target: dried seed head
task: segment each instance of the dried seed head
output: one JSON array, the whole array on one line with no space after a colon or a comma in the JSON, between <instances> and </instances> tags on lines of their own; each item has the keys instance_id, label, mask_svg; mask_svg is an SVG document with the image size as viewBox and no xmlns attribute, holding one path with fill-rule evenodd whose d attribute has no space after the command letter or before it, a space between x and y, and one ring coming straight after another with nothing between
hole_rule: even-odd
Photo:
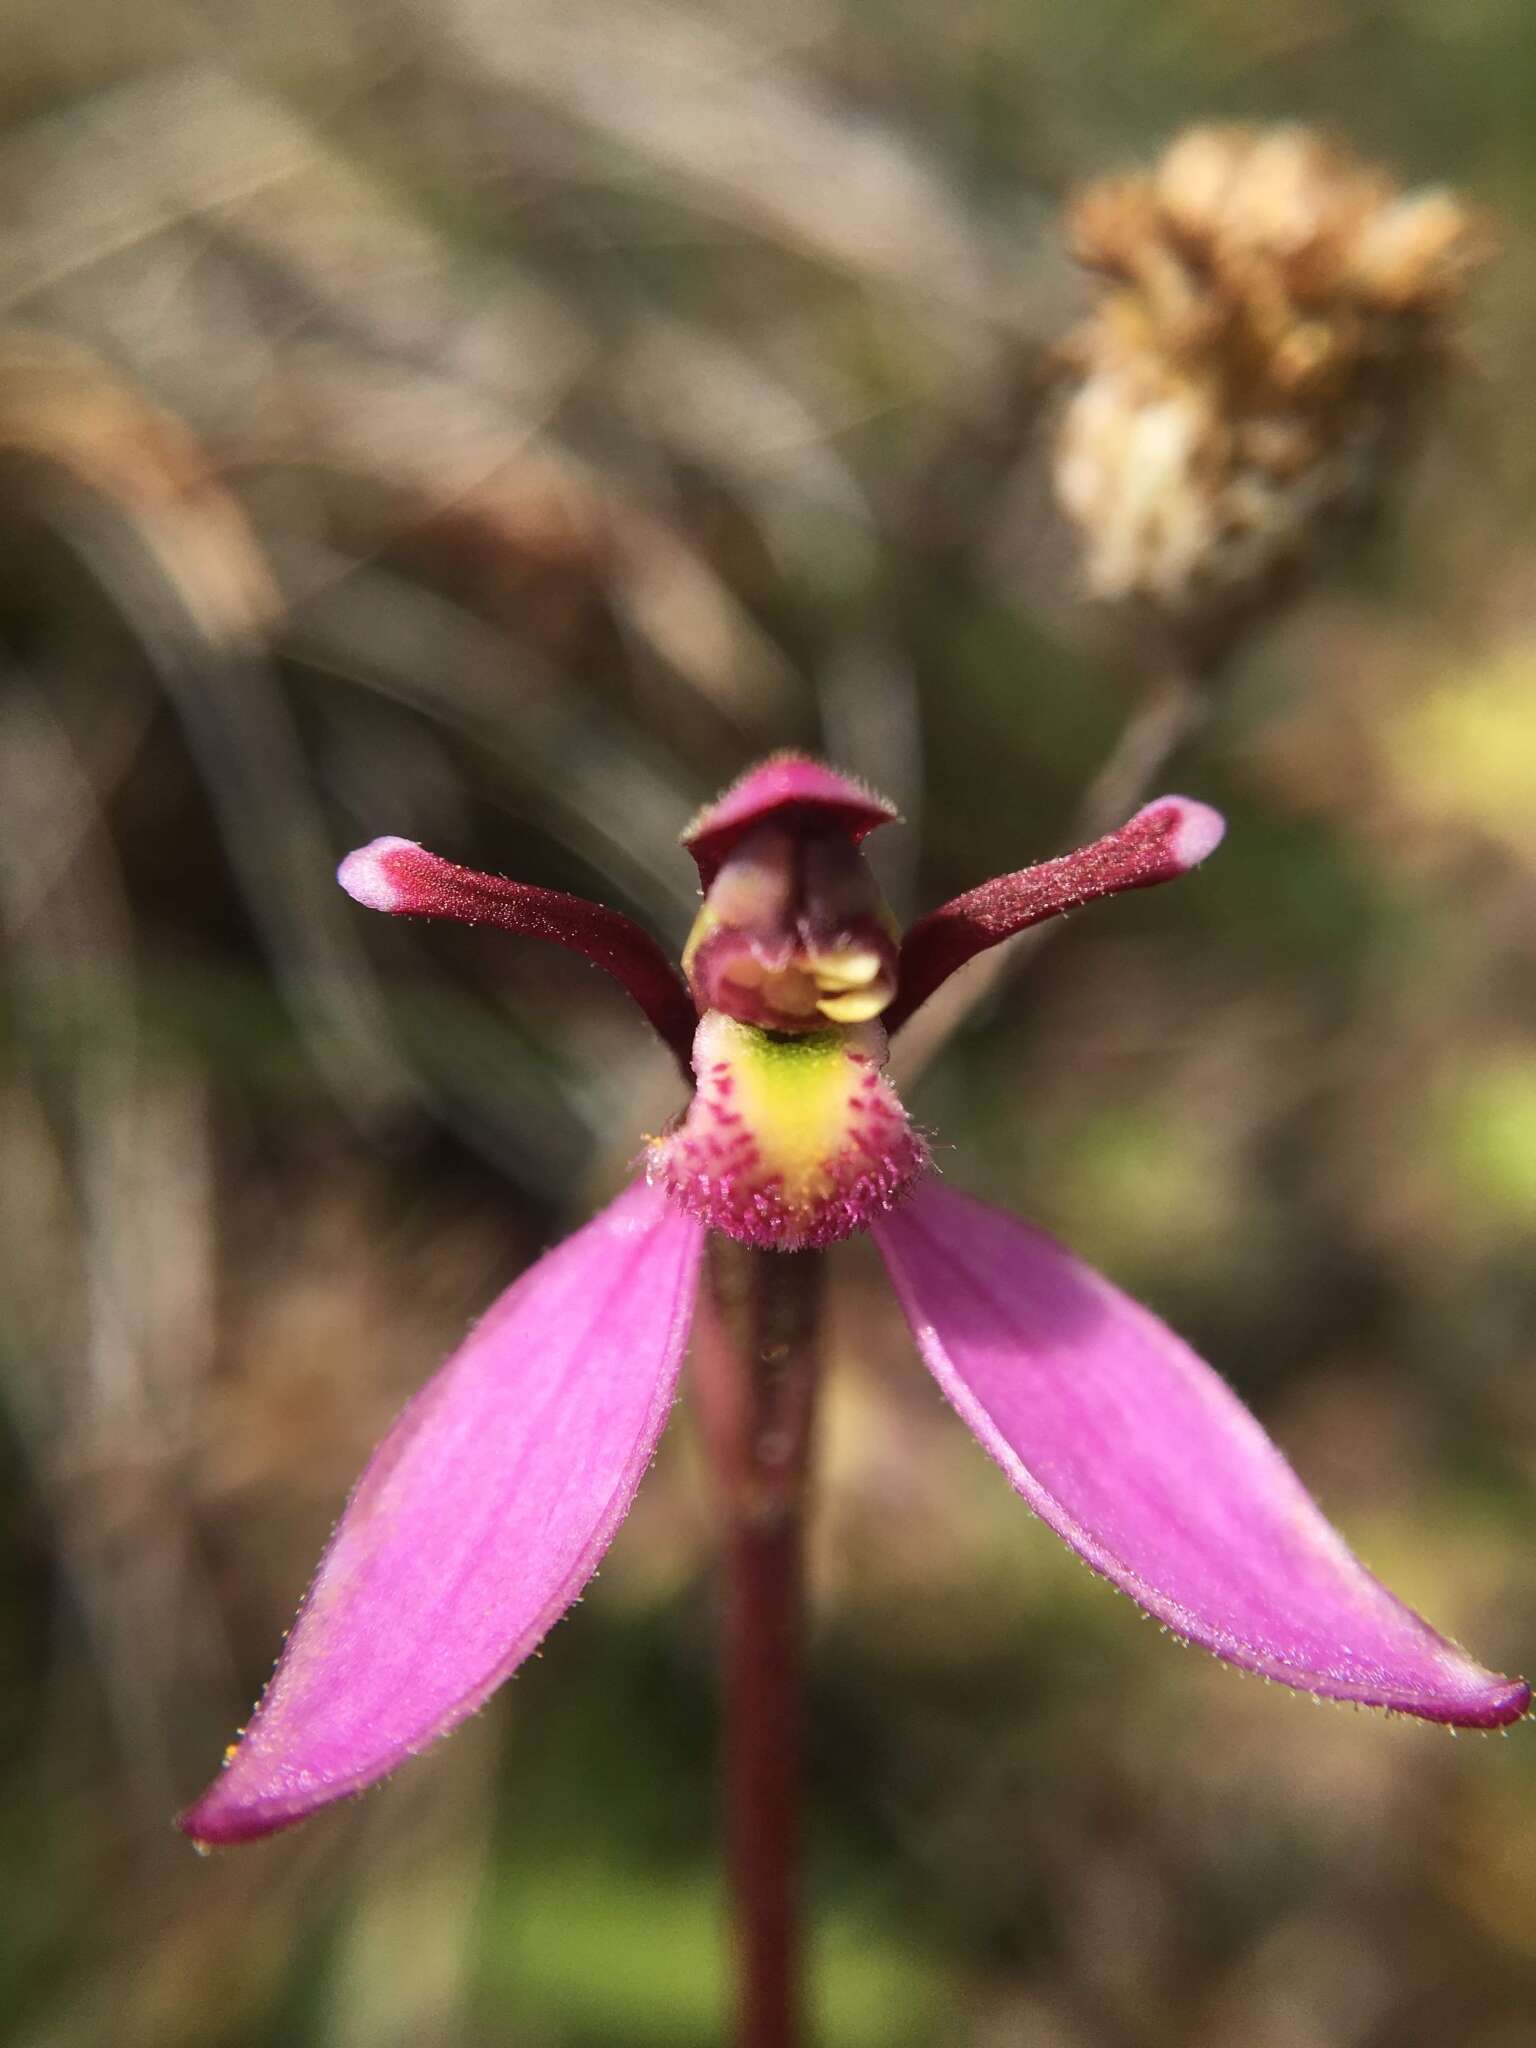
<instances>
[{"instance_id":1,"label":"dried seed head","mask_svg":"<svg viewBox=\"0 0 1536 2048\"><path fill-rule=\"evenodd\" d=\"M1177 138L1150 172L1106 179L1083 189L1070 209L1076 254L1109 282L1099 308L1068 345L1078 383L1065 412L1055 453L1056 496L1084 537L1088 583L1098 598L1148 604L1173 628L1208 646L1268 601L1301 561L1324 514L1368 503L1421 393L1445 360L1448 323L1486 244L1470 213L1447 191L1408 193L1306 128L1199 127Z\"/></svg>"}]
</instances>

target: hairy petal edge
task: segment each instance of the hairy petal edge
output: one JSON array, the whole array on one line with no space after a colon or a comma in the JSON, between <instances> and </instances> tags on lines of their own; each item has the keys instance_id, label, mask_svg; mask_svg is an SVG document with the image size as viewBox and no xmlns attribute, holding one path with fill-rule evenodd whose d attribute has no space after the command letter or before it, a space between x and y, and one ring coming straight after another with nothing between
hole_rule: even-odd
<instances>
[{"instance_id":1,"label":"hairy petal edge","mask_svg":"<svg viewBox=\"0 0 1536 2048\"><path fill-rule=\"evenodd\" d=\"M642 1181L522 1275L400 1416L360 1479L329 1545L265 1695L219 1776L178 1823L198 1843L231 1843L273 1832L378 1779L469 1715L520 1664L579 1595L623 1519L664 1428L691 1322L704 1232Z\"/></svg>"},{"instance_id":2,"label":"hairy petal edge","mask_svg":"<svg viewBox=\"0 0 1536 2048\"><path fill-rule=\"evenodd\" d=\"M920 1349L943 1392L1029 1505L1084 1559L1174 1631L1231 1662L1302 1690L1457 1726L1496 1727L1519 1719L1531 1703L1529 1686L1486 1671L1432 1629L1370 1576L1323 1517L1275 1446L1222 1380L1166 1327L1042 1233L985 1204L929 1181L872 1227Z\"/></svg>"}]
</instances>

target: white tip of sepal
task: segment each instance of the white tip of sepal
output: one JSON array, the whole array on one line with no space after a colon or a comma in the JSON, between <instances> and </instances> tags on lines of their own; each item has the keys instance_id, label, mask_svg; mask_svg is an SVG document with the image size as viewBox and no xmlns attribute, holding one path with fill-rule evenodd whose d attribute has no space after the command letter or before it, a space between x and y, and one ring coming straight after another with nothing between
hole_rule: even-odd
<instances>
[{"instance_id":1,"label":"white tip of sepal","mask_svg":"<svg viewBox=\"0 0 1536 2048\"><path fill-rule=\"evenodd\" d=\"M406 893L389 874L388 856L402 852L420 853L420 844L398 836L382 836L348 854L337 868L337 880L346 893L362 906L383 912L398 912L406 906Z\"/></svg>"},{"instance_id":2,"label":"white tip of sepal","mask_svg":"<svg viewBox=\"0 0 1536 2048\"><path fill-rule=\"evenodd\" d=\"M1226 822L1222 815L1213 808L1196 800L1177 795L1167 795L1146 806L1137 814L1137 819L1157 813L1176 812L1176 820L1166 842L1169 851L1181 871L1187 871L1201 864L1216 848L1225 836Z\"/></svg>"}]
</instances>

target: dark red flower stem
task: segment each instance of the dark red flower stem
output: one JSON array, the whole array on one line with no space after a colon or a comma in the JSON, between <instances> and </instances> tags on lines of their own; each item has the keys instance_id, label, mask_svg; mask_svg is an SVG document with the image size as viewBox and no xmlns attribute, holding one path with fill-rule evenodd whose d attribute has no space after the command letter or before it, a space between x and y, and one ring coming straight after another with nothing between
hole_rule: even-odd
<instances>
[{"instance_id":1,"label":"dark red flower stem","mask_svg":"<svg viewBox=\"0 0 1536 2048\"><path fill-rule=\"evenodd\" d=\"M794 2048L801 2038L803 1957L800 1918L801 1776L803 1743L804 1569L805 1512L816 1382L822 1259L817 1253L762 1253L716 1235L712 1240L695 1344L696 1410L715 1484L722 1540L722 1754L727 1872L735 1963L735 2041L738 2048Z\"/></svg>"}]
</instances>

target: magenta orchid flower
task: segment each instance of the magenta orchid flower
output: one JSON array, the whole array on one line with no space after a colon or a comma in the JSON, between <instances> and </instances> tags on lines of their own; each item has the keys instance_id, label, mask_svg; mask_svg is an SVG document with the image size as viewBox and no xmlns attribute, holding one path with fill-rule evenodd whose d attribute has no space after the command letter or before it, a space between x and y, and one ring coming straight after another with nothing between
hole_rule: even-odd
<instances>
[{"instance_id":1,"label":"magenta orchid flower","mask_svg":"<svg viewBox=\"0 0 1536 2048\"><path fill-rule=\"evenodd\" d=\"M646 1149L641 1176L602 1213L521 1276L393 1425L350 1499L252 1722L181 1827L210 1845L265 1835L374 1782L465 1718L524 1660L580 1594L625 1515L671 1410L710 1229L767 1250L824 1247L867 1228L880 1249L920 1352L943 1392L1029 1505L1087 1562L1183 1639L1300 1690L1457 1726L1495 1728L1527 1711L1529 1686L1486 1671L1391 1595L1355 1559L1244 1406L1175 1334L1040 1231L940 1183L885 1071L887 1039L965 960L1028 926L1090 901L1182 876L1216 848L1223 821L1200 803L1166 796L1090 847L981 886L898 933L859 848L894 812L860 786L807 759L785 755L747 774L686 835L705 893L678 975L656 942L610 908L459 868L400 838L379 838L341 863L341 885L370 909L492 925L574 948L618 978L691 1078L691 1103Z\"/></svg>"}]
</instances>

